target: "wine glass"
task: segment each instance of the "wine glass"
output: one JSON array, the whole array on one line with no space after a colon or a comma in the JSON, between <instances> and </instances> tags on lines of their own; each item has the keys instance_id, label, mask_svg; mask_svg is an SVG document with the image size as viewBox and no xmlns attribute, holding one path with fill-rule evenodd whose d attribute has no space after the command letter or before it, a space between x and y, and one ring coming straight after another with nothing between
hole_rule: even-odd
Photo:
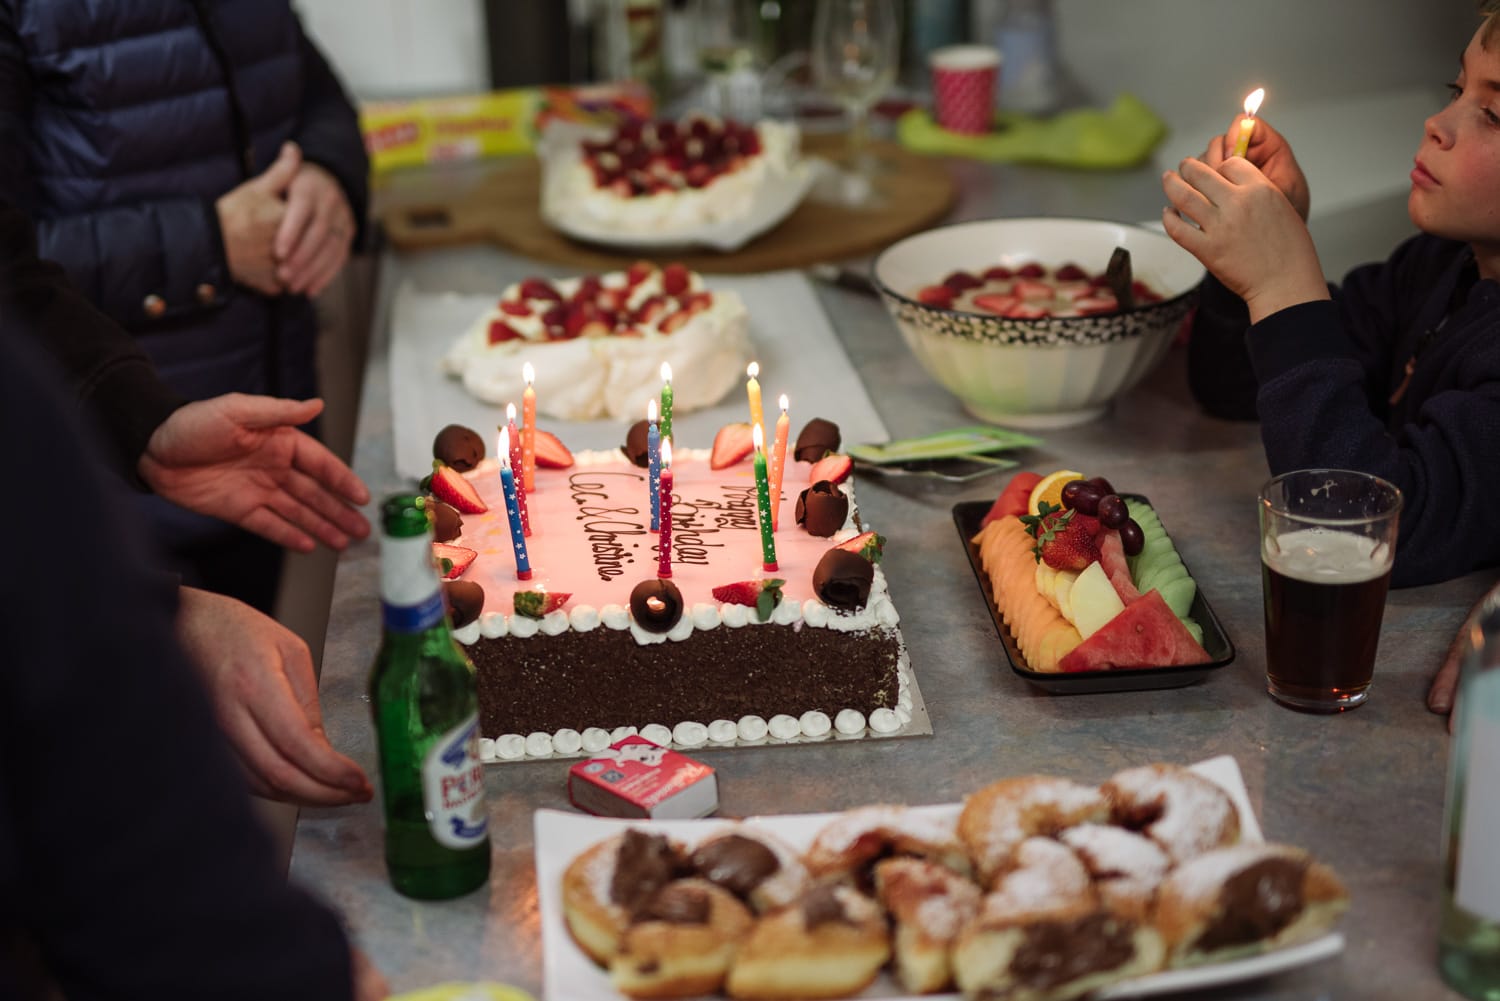
<instances>
[{"instance_id":1,"label":"wine glass","mask_svg":"<svg viewBox=\"0 0 1500 1001\"><path fill-rule=\"evenodd\" d=\"M760 117L761 94L760 65L762 58L758 39L759 18L751 0L696 0L694 12L699 67L706 77L705 103L714 114L751 123Z\"/></svg>"},{"instance_id":2,"label":"wine glass","mask_svg":"<svg viewBox=\"0 0 1500 1001\"><path fill-rule=\"evenodd\" d=\"M814 83L844 106L849 119L847 160L854 171L867 179L872 167L865 150L868 114L872 105L894 82L899 60L899 24L893 0L819 0L813 27L811 61Z\"/></svg>"}]
</instances>

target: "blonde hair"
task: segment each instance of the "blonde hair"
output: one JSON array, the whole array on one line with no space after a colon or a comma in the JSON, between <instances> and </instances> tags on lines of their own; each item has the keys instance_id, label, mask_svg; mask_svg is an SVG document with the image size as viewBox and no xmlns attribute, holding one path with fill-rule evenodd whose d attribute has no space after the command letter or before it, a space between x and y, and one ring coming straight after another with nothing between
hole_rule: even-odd
<instances>
[{"instance_id":1,"label":"blonde hair","mask_svg":"<svg viewBox=\"0 0 1500 1001\"><path fill-rule=\"evenodd\" d=\"M1488 0L1480 6L1480 14L1484 19L1479 32L1479 40L1482 47L1488 50L1500 39L1500 0Z\"/></svg>"}]
</instances>

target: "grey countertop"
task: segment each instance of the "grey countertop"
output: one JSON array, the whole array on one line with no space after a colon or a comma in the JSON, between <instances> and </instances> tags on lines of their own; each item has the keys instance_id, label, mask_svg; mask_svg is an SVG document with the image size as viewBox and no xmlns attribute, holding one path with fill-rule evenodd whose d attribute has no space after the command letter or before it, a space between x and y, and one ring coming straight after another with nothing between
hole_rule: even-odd
<instances>
[{"instance_id":1,"label":"grey countertop","mask_svg":"<svg viewBox=\"0 0 1500 1001\"><path fill-rule=\"evenodd\" d=\"M1096 783L1124 766L1155 760L1189 762L1227 753L1237 758L1267 837L1302 845L1337 868L1353 893L1344 954L1320 965L1215 992L1215 998L1450 998L1435 969L1435 939L1440 899L1439 848L1447 740L1443 722L1423 708L1427 682L1466 611L1496 576L1481 573L1439 586L1393 592L1386 612L1374 685L1367 705L1338 717L1302 716L1266 697L1254 498L1267 470L1255 426L1205 419L1187 396L1181 351L1173 351L1161 368L1094 424L1045 434L1045 445L1022 456L1027 468L1089 470L1150 498L1238 650L1233 664L1195 687L1139 693L1049 696L1012 675L949 513L957 501L993 498L1002 478L957 487L918 480L860 479L862 513L890 539L884 565L935 732L932 737L698 752L719 771L724 815L814 812L879 801L950 803L997 777L1043 771ZM400 991L447 980L495 980L542 991L538 904L532 861L532 810L566 807L566 761L494 766L487 773L494 861L489 890L438 905L398 897L384 876L379 803L341 810L303 810L295 837L291 875L342 910L354 936ZM1127 221L1154 218L1162 202L1155 168L1101 174L954 163L963 194L955 219L1062 214ZM378 557L374 540L352 547L339 561L320 692L330 739L375 775L375 752L364 685L379 640ZM928 432L973 421L914 363L878 300L840 289L819 288L821 302L894 437ZM487 247L390 256L383 263L382 296L402 279L428 290L493 291L529 272L560 273ZM354 465L376 497L405 486L394 473L384 311L378 311L364 387Z\"/></svg>"}]
</instances>

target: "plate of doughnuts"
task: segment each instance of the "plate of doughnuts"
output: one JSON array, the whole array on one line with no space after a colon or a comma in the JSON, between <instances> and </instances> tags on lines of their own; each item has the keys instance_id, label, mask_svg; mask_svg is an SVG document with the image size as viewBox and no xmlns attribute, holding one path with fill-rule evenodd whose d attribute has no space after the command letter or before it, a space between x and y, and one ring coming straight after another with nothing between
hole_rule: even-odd
<instances>
[{"instance_id":1,"label":"plate of doughnuts","mask_svg":"<svg viewBox=\"0 0 1500 1001\"><path fill-rule=\"evenodd\" d=\"M1209 660L1199 663L1093 670L1037 670L1030 663L995 599L991 575L986 569L981 551L975 540L991 507L989 501L967 501L955 504L952 513L981 593L990 612L1007 659L1015 674L1032 684L1054 694L1078 694L1182 687L1200 682L1233 661L1235 654L1233 643L1200 589L1195 587L1188 613L1201 629L1201 645ZM1122 494L1129 502L1150 505L1142 495Z\"/></svg>"},{"instance_id":2,"label":"plate of doughnuts","mask_svg":"<svg viewBox=\"0 0 1500 1001\"><path fill-rule=\"evenodd\" d=\"M1008 996L1019 989L1039 1001L1090 994L1094 998L1143 997L1258 978L1331 958L1345 945L1334 927L1349 898L1333 871L1300 848L1264 842L1235 759L1222 756L1187 767L1153 763L1123 770L1095 786L1053 776L1027 776L994 781L959 804L920 806L875 805L832 813L679 821L628 821L540 809L533 820L547 1001L618 1001L621 997L887 998Z\"/></svg>"}]
</instances>

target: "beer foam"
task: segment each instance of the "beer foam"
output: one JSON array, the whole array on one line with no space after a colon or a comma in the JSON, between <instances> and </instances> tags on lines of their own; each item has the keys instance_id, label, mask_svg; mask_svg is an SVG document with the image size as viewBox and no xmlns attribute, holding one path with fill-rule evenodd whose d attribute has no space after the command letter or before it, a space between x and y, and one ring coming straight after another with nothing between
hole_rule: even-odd
<instances>
[{"instance_id":1,"label":"beer foam","mask_svg":"<svg viewBox=\"0 0 1500 1001\"><path fill-rule=\"evenodd\" d=\"M1390 571L1394 552L1382 542L1360 535L1321 528L1308 528L1279 535L1265 541L1262 556L1263 562L1272 569L1286 577L1310 583L1339 584L1358 584L1378 577Z\"/></svg>"}]
</instances>

